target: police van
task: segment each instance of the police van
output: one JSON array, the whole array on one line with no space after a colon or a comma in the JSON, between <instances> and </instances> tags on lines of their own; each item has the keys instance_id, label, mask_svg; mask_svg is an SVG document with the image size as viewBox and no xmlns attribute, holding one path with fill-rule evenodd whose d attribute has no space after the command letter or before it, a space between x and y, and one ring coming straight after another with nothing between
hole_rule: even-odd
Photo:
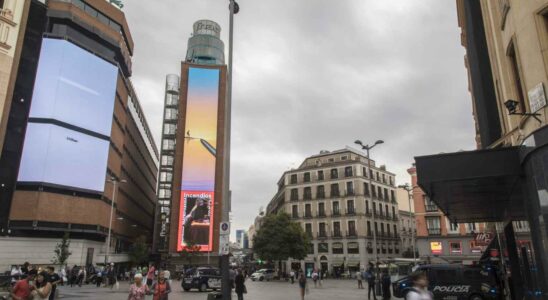
<instances>
[{"instance_id":1,"label":"police van","mask_svg":"<svg viewBox=\"0 0 548 300\"><path fill-rule=\"evenodd\" d=\"M448 264L442 264L438 265L422 265L417 268L415 272L422 272L427 275L429 283L428 289L433 293L434 299L453 300L478 300L499 299L500 292L493 271L476 266L468 266ZM394 297L403 298L412 287L413 284L408 276L393 283Z\"/></svg>"}]
</instances>

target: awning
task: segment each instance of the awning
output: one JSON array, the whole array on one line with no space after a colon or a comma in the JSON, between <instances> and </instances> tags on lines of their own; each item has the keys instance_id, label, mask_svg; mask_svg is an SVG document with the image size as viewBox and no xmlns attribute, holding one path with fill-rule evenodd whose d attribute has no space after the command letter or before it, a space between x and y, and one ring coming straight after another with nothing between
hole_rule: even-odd
<instances>
[{"instance_id":1,"label":"awning","mask_svg":"<svg viewBox=\"0 0 548 300\"><path fill-rule=\"evenodd\" d=\"M415 157L418 180L418 184L430 198L448 216L451 221L460 223L467 222L483 222L502 221L510 219L524 219L525 215L522 203L525 199L524 194L522 174L519 157L519 146L506 148L461 152L428 156Z\"/></svg>"}]
</instances>

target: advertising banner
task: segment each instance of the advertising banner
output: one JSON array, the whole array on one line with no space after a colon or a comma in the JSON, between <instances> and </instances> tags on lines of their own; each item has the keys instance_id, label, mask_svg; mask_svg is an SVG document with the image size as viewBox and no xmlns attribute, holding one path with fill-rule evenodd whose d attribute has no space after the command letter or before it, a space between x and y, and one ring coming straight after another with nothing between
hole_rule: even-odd
<instances>
[{"instance_id":1,"label":"advertising banner","mask_svg":"<svg viewBox=\"0 0 548 300\"><path fill-rule=\"evenodd\" d=\"M215 196L215 188L217 133L217 123L219 98L220 70L194 67L189 67L188 72L188 85L186 106L185 125L183 151L180 206L177 251L181 251L187 247L195 247L204 252L213 250L213 224Z\"/></svg>"},{"instance_id":2,"label":"advertising banner","mask_svg":"<svg viewBox=\"0 0 548 300\"><path fill-rule=\"evenodd\" d=\"M430 242L431 253L434 254L441 254L443 253L443 249L442 244L441 242Z\"/></svg>"}]
</instances>

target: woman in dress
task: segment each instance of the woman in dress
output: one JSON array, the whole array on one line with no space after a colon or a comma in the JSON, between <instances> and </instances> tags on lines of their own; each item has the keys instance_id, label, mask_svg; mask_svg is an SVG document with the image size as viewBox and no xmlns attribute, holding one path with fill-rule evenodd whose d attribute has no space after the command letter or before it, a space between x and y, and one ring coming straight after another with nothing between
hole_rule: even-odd
<instances>
[{"instance_id":1,"label":"woman in dress","mask_svg":"<svg viewBox=\"0 0 548 300\"><path fill-rule=\"evenodd\" d=\"M33 300L38 300L49 299L50 294L52 289L52 285L48 281L48 276L47 272L43 271L37 275L36 282L34 286L31 286L32 292L31 291L31 296Z\"/></svg>"},{"instance_id":2,"label":"woman in dress","mask_svg":"<svg viewBox=\"0 0 548 300\"><path fill-rule=\"evenodd\" d=\"M302 270L299 274L299 280L298 280L300 291L301 296L301 300L304 300L306 288L307 280L306 281L306 276Z\"/></svg>"},{"instance_id":3,"label":"woman in dress","mask_svg":"<svg viewBox=\"0 0 548 300\"><path fill-rule=\"evenodd\" d=\"M163 271L161 271L158 275L158 279L152 286L153 300L168 300L168 295L171 291L171 288L169 282L165 279L165 275Z\"/></svg>"},{"instance_id":4,"label":"woman in dress","mask_svg":"<svg viewBox=\"0 0 548 300\"><path fill-rule=\"evenodd\" d=\"M143 284L143 276L139 273L134 276L134 282L130 287L128 298L128 300L144 300L146 295L151 293L147 285Z\"/></svg>"},{"instance_id":5,"label":"woman in dress","mask_svg":"<svg viewBox=\"0 0 548 300\"><path fill-rule=\"evenodd\" d=\"M243 300L243 294L247 292L245 284L245 277L243 274L241 268L240 270L239 268L238 273L235 277L235 291L238 296L238 300Z\"/></svg>"}]
</instances>

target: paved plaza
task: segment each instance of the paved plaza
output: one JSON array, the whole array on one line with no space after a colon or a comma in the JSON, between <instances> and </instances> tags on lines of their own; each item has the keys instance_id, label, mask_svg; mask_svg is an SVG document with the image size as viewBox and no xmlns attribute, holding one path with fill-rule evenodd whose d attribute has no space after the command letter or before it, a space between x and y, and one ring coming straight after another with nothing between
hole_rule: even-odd
<instances>
[{"instance_id":1,"label":"paved plaza","mask_svg":"<svg viewBox=\"0 0 548 300\"><path fill-rule=\"evenodd\" d=\"M331 300L335 299L342 300L367 299L366 289L357 289L357 282L353 280L325 280L322 287L314 288L311 280L309 281L310 287L310 292L304 299L325 300ZM248 290L248 294L244 295L244 299L257 300L271 300L290 299L300 300L298 285L285 282L253 282L247 279L246 284ZM91 285L80 287L61 287L60 299L109 299L118 300L127 299L128 283L120 283L120 290L111 290L107 288L97 288ZM173 291L170 295L170 300L203 300L207 299L207 293L201 293L196 291L186 292L182 291L180 285L180 281L173 281L172 285ZM146 300L153 299L150 295ZM235 294L233 294L233 299L237 299Z\"/></svg>"}]
</instances>

